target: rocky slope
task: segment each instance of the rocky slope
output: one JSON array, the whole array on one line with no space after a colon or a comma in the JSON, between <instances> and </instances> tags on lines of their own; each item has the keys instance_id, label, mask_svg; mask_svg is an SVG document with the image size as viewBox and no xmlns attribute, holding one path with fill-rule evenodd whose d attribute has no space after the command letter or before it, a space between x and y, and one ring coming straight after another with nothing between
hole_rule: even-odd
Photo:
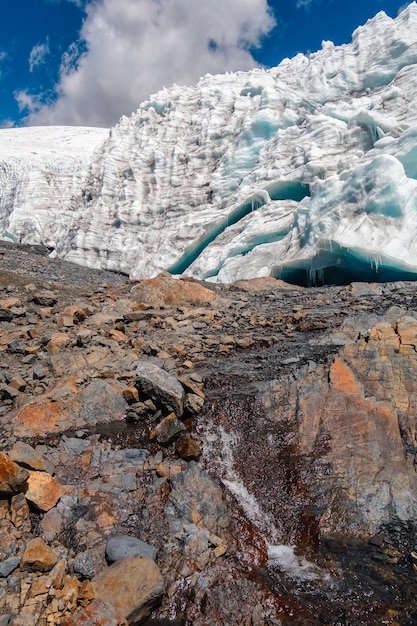
<instances>
[{"instance_id":1,"label":"rocky slope","mask_svg":"<svg viewBox=\"0 0 417 626\"><path fill-rule=\"evenodd\" d=\"M284 60L277 68L203 77L194 88L175 87L158 93L110 130L92 129L29 128L0 130L0 236L7 232L21 242L47 244L58 256L87 266L121 271L135 278L148 278L164 271L224 283L246 278L275 276L297 284L348 283L354 280L381 281L416 278L417 150L417 5L413 1L393 20L381 13L353 33L352 43L338 47L326 41L319 52Z\"/></svg>"},{"instance_id":2,"label":"rocky slope","mask_svg":"<svg viewBox=\"0 0 417 626\"><path fill-rule=\"evenodd\" d=\"M141 282L128 281L121 275L87 270L44 255L44 250L3 244L0 250L0 415L1 419L0 490L0 625L138 624L249 625L340 623L363 625L417 623L416 533L417 493L415 464L416 444L417 299L414 283L363 284L306 290L268 278L227 285L208 286L191 280L175 281L168 275Z\"/></svg>"}]
</instances>

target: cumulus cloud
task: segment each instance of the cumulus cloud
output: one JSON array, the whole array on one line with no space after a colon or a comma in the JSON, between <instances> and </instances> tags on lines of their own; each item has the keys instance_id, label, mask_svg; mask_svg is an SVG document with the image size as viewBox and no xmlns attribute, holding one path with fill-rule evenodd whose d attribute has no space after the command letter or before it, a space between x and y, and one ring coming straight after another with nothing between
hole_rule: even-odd
<instances>
[{"instance_id":1,"label":"cumulus cloud","mask_svg":"<svg viewBox=\"0 0 417 626\"><path fill-rule=\"evenodd\" d=\"M41 42L33 47L30 53L29 60L29 67L31 73L36 67L45 63L46 58L50 51L49 46L49 39L47 38L45 42L41 44Z\"/></svg>"},{"instance_id":2,"label":"cumulus cloud","mask_svg":"<svg viewBox=\"0 0 417 626\"><path fill-rule=\"evenodd\" d=\"M255 67L256 63L250 52L274 27L275 22L267 0L213 0L201 2L197 0L92 0L85 5L86 16L80 35L80 41L75 43L62 59L61 71L54 102L40 107L36 97L31 103L27 124L71 124L109 126L117 122L120 116L136 110L141 102L164 86L169 87L174 83L188 85L197 81L199 77L207 73L217 73L229 70L245 70Z\"/></svg>"}]
</instances>

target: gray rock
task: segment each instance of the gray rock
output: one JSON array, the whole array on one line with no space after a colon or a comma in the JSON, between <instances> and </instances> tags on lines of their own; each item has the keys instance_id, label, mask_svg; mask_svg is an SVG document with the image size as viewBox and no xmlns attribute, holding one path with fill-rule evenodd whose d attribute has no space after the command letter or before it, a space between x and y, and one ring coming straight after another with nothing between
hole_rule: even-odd
<instances>
[{"instance_id":1,"label":"gray rock","mask_svg":"<svg viewBox=\"0 0 417 626\"><path fill-rule=\"evenodd\" d=\"M221 487L201 469L196 462L191 461L186 469L172 478L172 489L165 507L165 513L169 523L170 531L174 533L182 530L185 525L194 523L197 516L200 526L219 536L227 529L230 521L227 505L224 499Z\"/></svg>"},{"instance_id":2,"label":"gray rock","mask_svg":"<svg viewBox=\"0 0 417 626\"><path fill-rule=\"evenodd\" d=\"M197 395L192 393L188 393L185 397L184 409L185 411L194 415L198 415L201 411L204 403L204 399Z\"/></svg>"},{"instance_id":3,"label":"gray rock","mask_svg":"<svg viewBox=\"0 0 417 626\"><path fill-rule=\"evenodd\" d=\"M135 537L122 535L109 538L106 545L106 556L108 561L112 563L126 557L137 556L143 556L155 561L157 549Z\"/></svg>"},{"instance_id":4,"label":"gray rock","mask_svg":"<svg viewBox=\"0 0 417 626\"><path fill-rule=\"evenodd\" d=\"M73 572L80 575L84 578L88 579L92 579L97 573L97 566L96 561L92 555L88 552L78 553L74 559L72 564L72 568Z\"/></svg>"},{"instance_id":5,"label":"gray rock","mask_svg":"<svg viewBox=\"0 0 417 626\"><path fill-rule=\"evenodd\" d=\"M19 566L20 562L20 557L11 557L6 560L0 563L0 577L4 577L4 578L8 576Z\"/></svg>"},{"instance_id":6,"label":"gray rock","mask_svg":"<svg viewBox=\"0 0 417 626\"><path fill-rule=\"evenodd\" d=\"M139 363L136 370L136 383L139 390L169 410L175 412L177 416L183 415L183 409L185 393L183 387L175 376L163 370L152 362L145 360Z\"/></svg>"},{"instance_id":7,"label":"gray rock","mask_svg":"<svg viewBox=\"0 0 417 626\"><path fill-rule=\"evenodd\" d=\"M81 405L79 416L79 426L102 424L112 422L121 421L125 418L125 413L128 407L127 403L121 394L116 392L114 388L103 380L98 379L93 381L80 392L78 399Z\"/></svg>"}]
</instances>

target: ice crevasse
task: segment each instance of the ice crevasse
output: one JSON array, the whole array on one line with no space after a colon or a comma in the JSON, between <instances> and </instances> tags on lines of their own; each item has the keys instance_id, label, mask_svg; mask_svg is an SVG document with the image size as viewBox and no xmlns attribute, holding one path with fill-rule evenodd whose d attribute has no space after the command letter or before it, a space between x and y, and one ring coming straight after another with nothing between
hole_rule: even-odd
<instances>
[{"instance_id":1,"label":"ice crevasse","mask_svg":"<svg viewBox=\"0 0 417 626\"><path fill-rule=\"evenodd\" d=\"M344 283L354 280L417 279L417 4L412 2L393 20L381 12L353 33L351 43L337 47L326 41L319 52L286 59L273 69L203 77L195 87L173 87L157 93L109 131L105 129L28 128L0 130L0 233L11 233L21 242L48 244L60 257L82 264L125 272L134 278L146 278L163 271L222 282L269 275L301 284Z\"/></svg>"}]
</instances>

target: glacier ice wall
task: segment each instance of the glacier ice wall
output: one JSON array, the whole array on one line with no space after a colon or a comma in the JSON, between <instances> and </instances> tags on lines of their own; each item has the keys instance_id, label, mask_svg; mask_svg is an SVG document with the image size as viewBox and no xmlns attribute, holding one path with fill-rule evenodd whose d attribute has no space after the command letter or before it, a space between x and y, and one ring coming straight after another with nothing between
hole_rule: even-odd
<instances>
[{"instance_id":1,"label":"glacier ice wall","mask_svg":"<svg viewBox=\"0 0 417 626\"><path fill-rule=\"evenodd\" d=\"M354 32L351 43L338 47L324 41L319 52L284 60L277 68L203 77L195 87L177 87L161 91L109 131L74 129L71 151L55 138L60 129L37 129L47 147L42 154L32 154L30 144L18 159L13 152L13 133L35 132L34 128L0 131L0 228L27 242L44 241L68 260L91 266L122 271L137 279L148 277L165 270L220 282L270 275L305 284L417 277L417 4L413 2L394 20L381 13Z\"/></svg>"}]
</instances>

